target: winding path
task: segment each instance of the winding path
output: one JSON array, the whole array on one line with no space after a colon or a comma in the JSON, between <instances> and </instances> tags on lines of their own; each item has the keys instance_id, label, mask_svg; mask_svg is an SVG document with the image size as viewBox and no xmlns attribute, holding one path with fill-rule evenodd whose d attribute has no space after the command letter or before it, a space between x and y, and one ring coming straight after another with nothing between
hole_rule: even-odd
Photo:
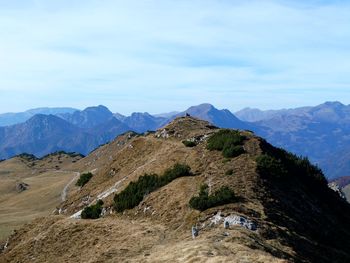
<instances>
[{"instance_id":1,"label":"winding path","mask_svg":"<svg viewBox=\"0 0 350 263\"><path fill-rule=\"evenodd\" d=\"M125 177L118 181L110 188L103 192L98 195L96 199L91 202L90 202L89 206L90 205L94 203L98 200L100 199L104 199L114 193L118 191L119 185L129 177L127 176L125 176ZM79 219L81 218L81 214L83 210L82 208L81 210L80 210L69 217L75 219Z\"/></svg>"},{"instance_id":2,"label":"winding path","mask_svg":"<svg viewBox=\"0 0 350 263\"><path fill-rule=\"evenodd\" d=\"M67 200L67 193L68 189L73 183L80 175L80 173L78 172L73 172L75 175L74 179L73 177L72 179L63 189L62 193L61 194L61 201L63 202ZM71 172L69 171L60 171L63 172Z\"/></svg>"}]
</instances>

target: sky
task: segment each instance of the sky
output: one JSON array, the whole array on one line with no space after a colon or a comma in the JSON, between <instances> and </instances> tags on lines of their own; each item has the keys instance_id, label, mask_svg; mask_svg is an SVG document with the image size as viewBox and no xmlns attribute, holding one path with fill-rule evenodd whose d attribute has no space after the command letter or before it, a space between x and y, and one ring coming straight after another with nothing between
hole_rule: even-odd
<instances>
[{"instance_id":1,"label":"sky","mask_svg":"<svg viewBox=\"0 0 350 263\"><path fill-rule=\"evenodd\" d=\"M350 105L350 1L324 0L293 1L289 0L236 0L58 0L0 0L0 112L13 112L40 107L68 106L82 109L88 106L103 104L113 111L128 114L135 111L157 113L185 109L190 106L208 102L219 108L226 108L234 111L248 106L264 109L275 109L319 104L325 101L339 101Z\"/></svg>"}]
</instances>

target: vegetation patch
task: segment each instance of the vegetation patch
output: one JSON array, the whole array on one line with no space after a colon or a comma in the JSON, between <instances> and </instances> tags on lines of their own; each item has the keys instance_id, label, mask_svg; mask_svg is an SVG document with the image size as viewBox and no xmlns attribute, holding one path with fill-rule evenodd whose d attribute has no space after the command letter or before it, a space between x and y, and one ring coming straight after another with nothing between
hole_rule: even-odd
<instances>
[{"instance_id":1,"label":"vegetation patch","mask_svg":"<svg viewBox=\"0 0 350 263\"><path fill-rule=\"evenodd\" d=\"M225 173L225 175L233 175L233 169L228 169Z\"/></svg>"},{"instance_id":2,"label":"vegetation patch","mask_svg":"<svg viewBox=\"0 0 350 263\"><path fill-rule=\"evenodd\" d=\"M224 186L210 195L209 194L208 190L208 186L209 185L205 184L200 187L200 189L199 196L195 196L190 199L189 204L191 208L201 211L214 207L231 203L235 202L237 199L233 191L233 190L228 187Z\"/></svg>"},{"instance_id":3,"label":"vegetation patch","mask_svg":"<svg viewBox=\"0 0 350 263\"><path fill-rule=\"evenodd\" d=\"M89 172L90 173L85 173L80 175L80 177L76 183L76 187L77 186L83 187L86 183L88 183L93 176L93 174Z\"/></svg>"},{"instance_id":4,"label":"vegetation patch","mask_svg":"<svg viewBox=\"0 0 350 263\"><path fill-rule=\"evenodd\" d=\"M162 176L158 176L157 174L146 174L142 176L135 182L131 182L123 191L118 194L114 195L114 206L117 212L122 212L127 209L131 209L135 207L143 200L144 196L166 185L177 178L187 176L191 176L192 174L189 166L181 164L176 164L171 168L166 170Z\"/></svg>"},{"instance_id":5,"label":"vegetation patch","mask_svg":"<svg viewBox=\"0 0 350 263\"><path fill-rule=\"evenodd\" d=\"M187 147L195 147L197 144L195 141L185 140L181 142Z\"/></svg>"},{"instance_id":6,"label":"vegetation patch","mask_svg":"<svg viewBox=\"0 0 350 263\"><path fill-rule=\"evenodd\" d=\"M259 174L266 177L267 176L272 176L276 178L282 177L288 174L284 166L281 161L281 160L275 158L275 157L268 155L264 154L256 158L257 164L257 170Z\"/></svg>"},{"instance_id":7,"label":"vegetation patch","mask_svg":"<svg viewBox=\"0 0 350 263\"><path fill-rule=\"evenodd\" d=\"M96 204L94 205L89 206L84 208L81 214L81 218L86 219L98 219L101 215L103 207L102 207L104 203L103 202L102 200L98 200Z\"/></svg>"},{"instance_id":8,"label":"vegetation patch","mask_svg":"<svg viewBox=\"0 0 350 263\"><path fill-rule=\"evenodd\" d=\"M223 156L227 158L231 158L236 157L243 153L244 153L243 144L245 137L241 135L239 131L236 131L228 129L222 129L216 133L211 136L208 140L207 147L208 150L217 150L222 152Z\"/></svg>"},{"instance_id":9,"label":"vegetation patch","mask_svg":"<svg viewBox=\"0 0 350 263\"><path fill-rule=\"evenodd\" d=\"M283 177L296 176L304 180L308 180L311 184L311 181L318 182L324 185L327 185L327 180L326 180L322 171L320 168L310 163L307 157L300 157L287 151L283 149L273 147L265 142L263 146L264 154L256 158L257 164L257 171L260 175L280 178Z\"/></svg>"},{"instance_id":10,"label":"vegetation patch","mask_svg":"<svg viewBox=\"0 0 350 263\"><path fill-rule=\"evenodd\" d=\"M84 158L82 157L86 157L85 156L79 153L75 152L68 152L64 151L60 150L62 151L58 151L50 153L42 157L41 159L45 159L45 158L54 156L59 155L67 155L71 157L79 157L77 156Z\"/></svg>"},{"instance_id":11,"label":"vegetation patch","mask_svg":"<svg viewBox=\"0 0 350 263\"><path fill-rule=\"evenodd\" d=\"M17 157L24 159L28 161L35 161L39 159L35 156L36 155L25 153L23 153L16 156Z\"/></svg>"}]
</instances>

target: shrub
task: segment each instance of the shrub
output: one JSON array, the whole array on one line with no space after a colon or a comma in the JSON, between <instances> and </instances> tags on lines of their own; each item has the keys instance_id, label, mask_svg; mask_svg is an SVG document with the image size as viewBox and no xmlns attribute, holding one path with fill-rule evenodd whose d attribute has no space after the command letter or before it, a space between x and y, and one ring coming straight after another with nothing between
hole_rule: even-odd
<instances>
[{"instance_id":1,"label":"shrub","mask_svg":"<svg viewBox=\"0 0 350 263\"><path fill-rule=\"evenodd\" d=\"M222 151L223 156L227 158L231 158L236 157L245 152L242 146L245 137L243 136L237 131L227 129L223 129L212 135L208 140L207 149L210 150L215 150Z\"/></svg>"},{"instance_id":2,"label":"shrub","mask_svg":"<svg viewBox=\"0 0 350 263\"><path fill-rule=\"evenodd\" d=\"M81 218L86 219L98 219L100 216L102 212L103 207L103 202L102 200L98 200L96 204L94 205L89 206L84 208L81 214Z\"/></svg>"},{"instance_id":3,"label":"shrub","mask_svg":"<svg viewBox=\"0 0 350 263\"><path fill-rule=\"evenodd\" d=\"M233 169L230 169L226 171L225 174L226 175L233 175Z\"/></svg>"},{"instance_id":4,"label":"shrub","mask_svg":"<svg viewBox=\"0 0 350 263\"><path fill-rule=\"evenodd\" d=\"M197 210L202 211L203 211L212 207L214 207L234 202L236 201L236 198L234 193L233 190L225 186L216 191L212 195L208 195L208 187L206 184L201 186L200 190L199 195L191 198L189 202L190 207Z\"/></svg>"},{"instance_id":5,"label":"shrub","mask_svg":"<svg viewBox=\"0 0 350 263\"><path fill-rule=\"evenodd\" d=\"M76 187L77 186L83 187L86 183L88 183L93 176L93 174L89 172L90 173L85 173L80 175L80 177L76 183Z\"/></svg>"},{"instance_id":6,"label":"shrub","mask_svg":"<svg viewBox=\"0 0 350 263\"><path fill-rule=\"evenodd\" d=\"M182 143L187 147L194 147L198 144L196 142L187 140L182 141Z\"/></svg>"},{"instance_id":7,"label":"shrub","mask_svg":"<svg viewBox=\"0 0 350 263\"><path fill-rule=\"evenodd\" d=\"M265 145L263 146L265 154L261 155L256 159L257 163L257 169L258 173L264 176L268 176L268 175L276 177L287 176L297 176L303 180L307 180L309 183L316 182L323 184L325 186L327 186L327 182L321 169L318 167L310 163L307 157L300 157L287 151L283 149L273 147L265 142Z\"/></svg>"},{"instance_id":8,"label":"shrub","mask_svg":"<svg viewBox=\"0 0 350 263\"><path fill-rule=\"evenodd\" d=\"M229 145L223 149L222 153L224 157L229 158L233 158L238 156L244 153L245 152L242 146L240 145L236 146L232 145Z\"/></svg>"},{"instance_id":9,"label":"shrub","mask_svg":"<svg viewBox=\"0 0 350 263\"><path fill-rule=\"evenodd\" d=\"M17 157L22 158L28 161L34 161L39 159L35 156L36 155L25 153L23 153L16 156Z\"/></svg>"},{"instance_id":10,"label":"shrub","mask_svg":"<svg viewBox=\"0 0 350 263\"><path fill-rule=\"evenodd\" d=\"M269 176L269 175L277 178L285 176L287 172L284 166L281 161L271 156L265 154L260 156L256 158L257 164L257 171L260 175L265 176Z\"/></svg>"},{"instance_id":11,"label":"shrub","mask_svg":"<svg viewBox=\"0 0 350 263\"><path fill-rule=\"evenodd\" d=\"M176 164L171 168L166 170L162 176L159 176L155 174L146 174L142 176L135 182L131 182L123 191L118 194L114 195L114 205L117 212L122 212L127 209L131 209L135 207L143 200L144 196L156 190L169 183L177 178L185 176L190 176L191 174L189 166L181 164Z\"/></svg>"}]
</instances>

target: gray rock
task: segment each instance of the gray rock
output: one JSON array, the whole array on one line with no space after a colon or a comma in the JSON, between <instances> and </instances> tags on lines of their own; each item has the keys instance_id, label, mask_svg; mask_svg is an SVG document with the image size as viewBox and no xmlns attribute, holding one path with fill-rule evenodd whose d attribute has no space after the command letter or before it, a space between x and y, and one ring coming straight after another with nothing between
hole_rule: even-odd
<instances>
[{"instance_id":1,"label":"gray rock","mask_svg":"<svg viewBox=\"0 0 350 263\"><path fill-rule=\"evenodd\" d=\"M16 185L16 189L18 193L22 192L28 189L29 187L29 185L23 182L18 183Z\"/></svg>"}]
</instances>

